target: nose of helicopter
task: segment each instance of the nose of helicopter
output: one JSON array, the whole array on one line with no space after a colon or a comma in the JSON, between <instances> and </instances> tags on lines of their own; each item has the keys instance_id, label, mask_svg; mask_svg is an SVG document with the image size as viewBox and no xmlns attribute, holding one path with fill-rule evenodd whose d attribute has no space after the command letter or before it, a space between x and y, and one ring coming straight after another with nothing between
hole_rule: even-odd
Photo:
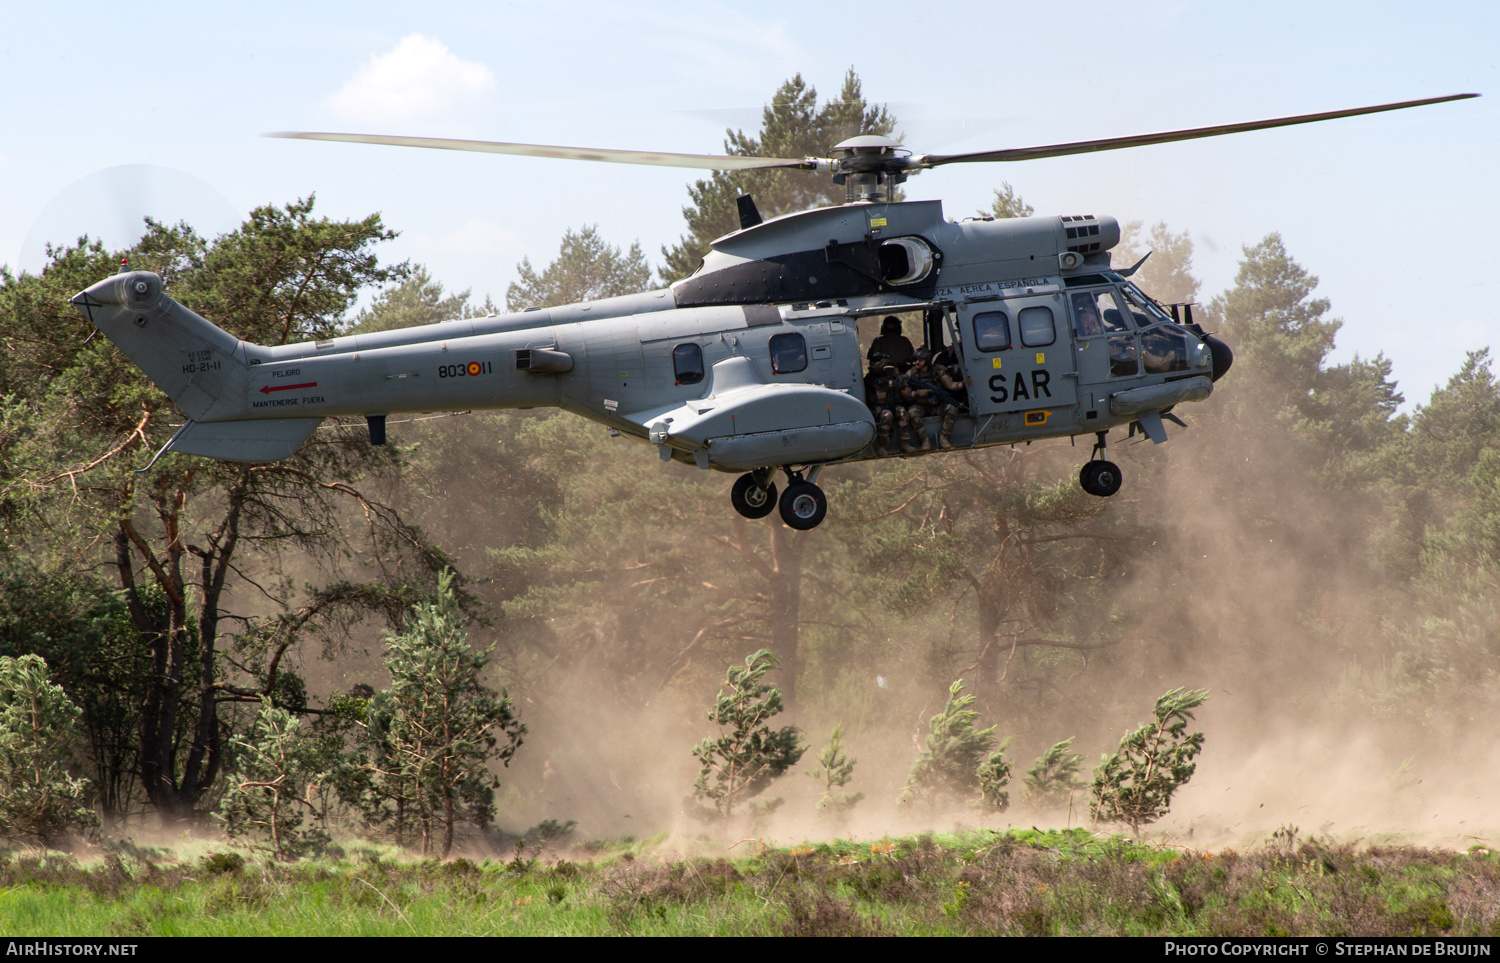
<instances>
[{"instance_id":1,"label":"nose of helicopter","mask_svg":"<svg viewBox=\"0 0 1500 963\"><path fill-rule=\"evenodd\" d=\"M1231 368L1233 361L1233 352L1225 342L1209 334L1203 339L1210 349L1212 369L1211 379L1216 382Z\"/></svg>"}]
</instances>

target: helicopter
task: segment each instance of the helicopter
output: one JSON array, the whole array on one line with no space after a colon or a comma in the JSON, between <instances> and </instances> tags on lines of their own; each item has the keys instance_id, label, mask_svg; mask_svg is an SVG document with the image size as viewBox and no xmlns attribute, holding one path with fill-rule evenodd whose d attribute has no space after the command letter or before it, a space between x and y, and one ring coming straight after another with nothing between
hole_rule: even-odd
<instances>
[{"instance_id":1,"label":"helicopter","mask_svg":"<svg viewBox=\"0 0 1500 963\"><path fill-rule=\"evenodd\" d=\"M961 154L916 154L888 136L860 135L835 144L825 157L785 158L662 153L365 134L288 132L277 137L719 170L784 168L828 173L845 188L845 204L763 219L750 195L738 197L739 229L715 240L696 272L664 289L574 304L270 347L243 341L169 297L154 273L123 270L74 296L70 302L171 397L188 418L142 472L168 452L262 463L289 457L330 417L364 417L371 444L386 444L386 420L392 413L554 407L600 422L613 433L656 447L662 461L739 474L729 493L734 510L752 520L777 511L790 529L811 530L825 519L829 503L818 481L825 468L846 463L1092 434L1097 439L1078 477L1085 492L1106 498L1121 489L1122 473L1108 457L1108 434L1119 427L1163 444L1175 405L1206 399L1234 361L1231 347L1193 321L1190 304L1159 304L1130 279L1142 265L1111 265L1121 228L1115 217L1083 215L949 221L939 200L898 201L896 188L914 173L954 163L1012 162L1167 143L1437 104L1479 96L1456 95L1153 134ZM915 420L920 445L893 446L868 389L857 329L860 319L918 313L924 352L945 354L960 383L950 394L951 424L935 415Z\"/></svg>"}]
</instances>

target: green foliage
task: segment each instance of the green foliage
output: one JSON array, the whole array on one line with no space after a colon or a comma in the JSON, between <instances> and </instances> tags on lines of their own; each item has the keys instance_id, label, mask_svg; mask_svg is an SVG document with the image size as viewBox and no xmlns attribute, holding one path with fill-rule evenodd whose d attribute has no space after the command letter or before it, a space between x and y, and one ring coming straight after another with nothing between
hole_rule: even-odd
<instances>
[{"instance_id":1,"label":"green foliage","mask_svg":"<svg viewBox=\"0 0 1500 963\"><path fill-rule=\"evenodd\" d=\"M841 721L833 727L829 744L817 757L819 766L805 774L821 786L822 794L816 805L818 813L841 821L846 820L853 807L865 797L863 793L848 793L840 790L851 780L857 760L846 753L842 745L844 727Z\"/></svg>"},{"instance_id":2,"label":"green foliage","mask_svg":"<svg viewBox=\"0 0 1500 963\"><path fill-rule=\"evenodd\" d=\"M1025 792L1028 802L1040 807L1059 808L1069 805L1073 794L1083 783L1080 777L1082 754L1070 751L1074 736L1052 745L1037 759L1024 778Z\"/></svg>"},{"instance_id":3,"label":"green foliage","mask_svg":"<svg viewBox=\"0 0 1500 963\"><path fill-rule=\"evenodd\" d=\"M1008 744L1008 739L978 767L976 774L979 795L978 804L982 810L989 812L1005 812L1009 807L1009 792L1004 788L1009 782L1012 771L1012 764L1004 758L1004 751Z\"/></svg>"},{"instance_id":4,"label":"green foliage","mask_svg":"<svg viewBox=\"0 0 1500 963\"><path fill-rule=\"evenodd\" d=\"M1123 226L1121 242L1111 253L1112 263L1123 268L1133 265L1149 252L1150 256L1140 270L1132 279L1148 294L1164 304L1196 302L1201 284L1193 274L1193 243L1188 232L1173 233L1164 221L1158 221L1143 235L1143 222L1133 221Z\"/></svg>"},{"instance_id":5,"label":"green foliage","mask_svg":"<svg viewBox=\"0 0 1500 963\"><path fill-rule=\"evenodd\" d=\"M587 225L578 231L566 230L558 257L538 274L527 257L517 267L518 280L509 285L506 295L506 310L514 312L530 307L550 307L645 291L650 283L650 268L637 241L625 254L618 247L607 244L599 235L595 225Z\"/></svg>"},{"instance_id":6,"label":"green foliage","mask_svg":"<svg viewBox=\"0 0 1500 963\"><path fill-rule=\"evenodd\" d=\"M753 799L769 787L772 782L800 760L805 751L800 730L794 726L771 730L769 722L784 709L780 690L761 681L766 673L780 666L772 652L763 649L746 658L744 666L729 666L724 685L707 717L718 727L719 738L706 738L692 750L702 767L694 786L694 797L706 801L713 808L699 811L717 818L729 819L739 803Z\"/></svg>"},{"instance_id":7,"label":"green foliage","mask_svg":"<svg viewBox=\"0 0 1500 963\"><path fill-rule=\"evenodd\" d=\"M384 290L354 317L349 327L349 333L358 334L413 327L461 319L476 314L469 304L469 291L446 294L442 284L432 279L426 267L418 265L411 268L410 274L402 283ZM492 305L487 301L476 311L482 315L494 313Z\"/></svg>"},{"instance_id":8,"label":"green foliage","mask_svg":"<svg viewBox=\"0 0 1500 963\"><path fill-rule=\"evenodd\" d=\"M350 792L372 824L392 823L399 843L414 830L419 834L424 855L438 848L445 859L451 850L457 825L464 821L483 828L493 817L493 791L499 782L488 766L493 760L507 765L519 747L526 730L506 693L497 693L480 679L491 650L477 653L471 650L451 573L440 575L435 599L414 606L406 632L387 635L385 664L391 676L391 688L375 693L366 706L361 755L355 765L367 777Z\"/></svg>"},{"instance_id":9,"label":"green foliage","mask_svg":"<svg viewBox=\"0 0 1500 963\"><path fill-rule=\"evenodd\" d=\"M994 218L1003 219L1031 217L1034 213L1034 208L1020 197L1009 182L1002 182L1001 187L994 190L994 198L989 212Z\"/></svg>"},{"instance_id":10,"label":"green foliage","mask_svg":"<svg viewBox=\"0 0 1500 963\"><path fill-rule=\"evenodd\" d=\"M0 656L38 655L48 664L52 679L81 710L81 737L75 751L96 791L107 829L133 807L138 786L138 732L145 695L149 688L149 662L136 644L137 637L122 595L95 573L73 569L51 570L20 559L0 562ZM165 599L148 593L142 603L154 611L162 611Z\"/></svg>"},{"instance_id":11,"label":"green foliage","mask_svg":"<svg viewBox=\"0 0 1500 963\"><path fill-rule=\"evenodd\" d=\"M1155 821L1168 811L1173 795L1186 784L1196 770L1193 760L1201 751L1204 739L1203 732L1187 734L1187 725L1194 717L1191 710L1202 705L1208 696L1207 690L1187 690L1180 688L1164 693L1155 703L1154 720L1127 734L1115 753L1104 755L1096 769L1090 792L1090 812L1095 821L1128 823L1138 836L1142 825Z\"/></svg>"},{"instance_id":12,"label":"green foliage","mask_svg":"<svg viewBox=\"0 0 1500 963\"><path fill-rule=\"evenodd\" d=\"M683 209L689 232L677 245L663 248L662 280L668 284L694 273L713 239L739 229L737 196L751 193L763 218L844 202L844 188L833 184L826 173L773 169L714 173L709 180L698 180L689 190L691 204ZM826 155L835 143L860 134L892 135L897 122L884 107L870 107L864 100L861 83L852 68L846 73L838 98L819 106L816 90L798 74L780 86L765 109L759 135L747 135L742 131L726 131L725 153L734 156L754 155L788 158Z\"/></svg>"},{"instance_id":13,"label":"green foliage","mask_svg":"<svg viewBox=\"0 0 1500 963\"><path fill-rule=\"evenodd\" d=\"M80 740L79 723L81 713L60 687L51 682L46 663L35 654L16 658L0 656L0 838L41 846L54 846L71 833L97 825L97 818L92 806L93 789L87 780L74 777L68 767Z\"/></svg>"},{"instance_id":14,"label":"green foliage","mask_svg":"<svg viewBox=\"0 0 1500 963\"><path fill-rule=\"evenodd\" d=\"M974 695L963 695L963 680L957 680L950 686L944 710L930 719L926 747L913 763L898 804L905 806L923 798L933 802L977 796L980 806L991 811L1004 811L1009 805L1008 793L1001 790L1009 780L1011 765L1002 758L1009 740L996 746L996 725L981 730L974 727L980 713L970 708L976 701Z\"/></svg>"},{"instance_id":15,"label":"green foliage","mask_svg":"<svg viewBox=\"0 0 1500 963\"><path fill-rule=\"evenodd\" d=\"M337 743L302 733L298 718L266 697L246 731L231 738L230 751L234 764L226 775L226 788L216 815L228 837L253 836L265 843L277 860L321 852L330 840L323 826L327 815L319 804L316 785L331 775L340 762ZM310 815L318 825L303 826Z\"/></svg>"}]
</instances>

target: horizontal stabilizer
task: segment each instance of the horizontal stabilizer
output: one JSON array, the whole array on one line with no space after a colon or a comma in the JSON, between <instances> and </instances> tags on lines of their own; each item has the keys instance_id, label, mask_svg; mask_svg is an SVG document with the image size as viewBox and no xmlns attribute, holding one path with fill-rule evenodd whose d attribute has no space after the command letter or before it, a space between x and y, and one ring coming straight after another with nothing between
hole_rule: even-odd
<instances>
[{"instance_id":1,"label":"horizontal stabilizer","mask_svg":"<svg viewBox=\"0 0 1500 963\"><path fill-rule=\"evenodd\" d=\"M296 452L323 420L319 418L300 418L229 421L202 424L188 421L169 444L168 450L232 461L249 462L271 462L287 457Z\"/></svg>"}]
</instances>

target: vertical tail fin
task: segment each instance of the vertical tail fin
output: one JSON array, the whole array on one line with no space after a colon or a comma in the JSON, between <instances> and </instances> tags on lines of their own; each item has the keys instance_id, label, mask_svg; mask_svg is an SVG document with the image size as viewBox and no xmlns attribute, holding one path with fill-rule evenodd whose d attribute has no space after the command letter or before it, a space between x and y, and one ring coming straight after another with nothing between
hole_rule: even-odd
<instances>
[{"instance_id":1,"label":"vertical tail fin","mask_svg":"<svg viewBox=\"0 0 1500 963\"><path fill-rule=\"evenodd\" d=\"M194 421L219 421L243 416L246 411L249 370L242 342L164 294L162 278L149 272L129 272L100 281L69 301L149 376Z\"/></svg>"}]
</instances>

